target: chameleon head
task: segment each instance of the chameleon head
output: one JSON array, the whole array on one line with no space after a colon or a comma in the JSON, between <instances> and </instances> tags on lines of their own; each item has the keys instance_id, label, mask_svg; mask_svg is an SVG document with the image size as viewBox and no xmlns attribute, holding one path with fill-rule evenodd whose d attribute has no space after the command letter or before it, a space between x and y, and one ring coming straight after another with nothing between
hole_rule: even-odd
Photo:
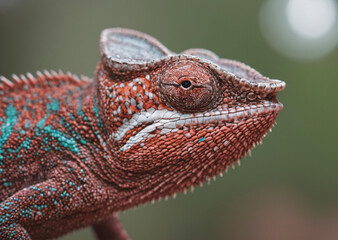
<instances>
[{"instance_id":1,"label":"chameleon head","mask_svg":"<svg viewBox=\"0 0 338 240\"><path fill-rule=\"evenodd\" d=\"M276 94L285 88L284 82L267 78L245 64L235 61L219 58L212 52L202 49L190 49L178 54L173 53L155 39L142 33L130 30L116 28L104 30L101 36L101 49L102 61L98 66L96 76L99 86L98 92L101 115L104 119L109 133L109 140L114 151L118 156L119 165L123 168L130 181L139 184L141 202L169 195L205 181L221 173L247 153L257 143L261 142L262 138L272 126L278 113L282 110L282 104L277 101Z\"/></svg>"}]
</instances>

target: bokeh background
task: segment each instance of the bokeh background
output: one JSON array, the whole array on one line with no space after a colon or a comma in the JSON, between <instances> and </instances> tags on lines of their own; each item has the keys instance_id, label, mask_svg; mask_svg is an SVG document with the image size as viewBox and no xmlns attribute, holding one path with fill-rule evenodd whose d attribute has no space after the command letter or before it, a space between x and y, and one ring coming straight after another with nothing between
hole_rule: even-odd
<instances>
[{"instance_id":1,"label":"bokeh background","mask_svg":"<svg viewBox=\"0 0 338 240\"><path fill-rule=\"evenodd\" d=\"M338 89L337 0L240 0L148 1L131 0L121 1L57 0L0 0L0 74L9 77L13 73L23 73L46 69L58 69L91 76L99 59L98 42L100 30L110 27L127 27L142 31L156 37L172 50L179 52L185 49L198 47L210 49L222 57L239 60L252 66L267 76L287 81L287 89L278 95L285 107L277 119L278 125L263 141L263 145L253 149L253 156L242 160L242 166L228 172L225 176L186 195L179 194L177 198L137 207L120 214L121 220L131 237L138 240L147 239L192 239L196 240L217 239L275 239L338 239L338 106L337 93ZM86 228L59 239L95 239L91 229Z\"/></svg>"}]
</instances>

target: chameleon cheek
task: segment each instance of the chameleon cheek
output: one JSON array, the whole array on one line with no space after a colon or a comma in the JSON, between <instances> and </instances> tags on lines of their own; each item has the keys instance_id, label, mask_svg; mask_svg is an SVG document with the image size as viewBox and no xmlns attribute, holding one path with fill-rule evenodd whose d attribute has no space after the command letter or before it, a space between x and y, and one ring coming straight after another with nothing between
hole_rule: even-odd
<instances>
[{"instance_id":1,"label":"chameleon cheek","mask_svg":"<svg viewBox=\"0 0 338 240\"><path fill-rule=\"evenodd\" d=\"M220 88L217 80L209 70L195 62L189 61L183 61L185 62L174 63L166 67L156 76L156 79L159 83L159 89L161 98L164 102L178 111L181 112L191 113L204 111L210 109L219 101L220 95L219 90Z\"/></svg>"}]
</instances>

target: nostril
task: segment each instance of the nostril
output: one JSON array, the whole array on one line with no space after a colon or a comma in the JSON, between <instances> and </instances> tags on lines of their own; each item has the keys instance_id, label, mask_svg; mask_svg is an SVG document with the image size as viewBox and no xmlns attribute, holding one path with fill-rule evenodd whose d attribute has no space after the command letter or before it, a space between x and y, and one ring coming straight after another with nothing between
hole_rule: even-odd
<instances>
[{"instance_id":1,"label":"nostril","mask_svg":"<svg viewBox=\"0 0 338 240\"><path fill-rule=\"evenodd\" d=\"M249 92L246 97L248 97L246 98L250 101L252 101L256 100L256 94L253 92Z\"/></svg>"}]
</instances>

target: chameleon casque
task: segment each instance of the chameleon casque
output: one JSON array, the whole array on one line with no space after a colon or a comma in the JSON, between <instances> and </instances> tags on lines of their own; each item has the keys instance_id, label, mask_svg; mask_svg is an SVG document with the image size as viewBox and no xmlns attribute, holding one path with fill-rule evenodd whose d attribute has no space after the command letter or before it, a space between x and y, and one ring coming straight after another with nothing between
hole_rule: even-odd
<instances>
[{"instance_id":1,"label":"chameleon casque","mask_svg":"<svg viewBox=\"0 0 338 240\"><path fill-rule=\"evenodd\" d=\"M79 228L93 225L98 239L129 239L118 220L116 212L144 203L173 195L210 179L220 174L254 147L274 124L277 115L284 107L276 98L277 93L285 88L284 82L267 78L245 64L236 61L218 58L214 53L203 49L190 49L178 54L172 52L152 37L137 31L119 28L113 28L102 31L100 42L101 60L98 64L94 79L51 71L37 72L36 78L32 74L13 76L13 81L1 76L0 89L0 200L0 239L46 239L55 238Z\"/></svg>"}]
</instances>

